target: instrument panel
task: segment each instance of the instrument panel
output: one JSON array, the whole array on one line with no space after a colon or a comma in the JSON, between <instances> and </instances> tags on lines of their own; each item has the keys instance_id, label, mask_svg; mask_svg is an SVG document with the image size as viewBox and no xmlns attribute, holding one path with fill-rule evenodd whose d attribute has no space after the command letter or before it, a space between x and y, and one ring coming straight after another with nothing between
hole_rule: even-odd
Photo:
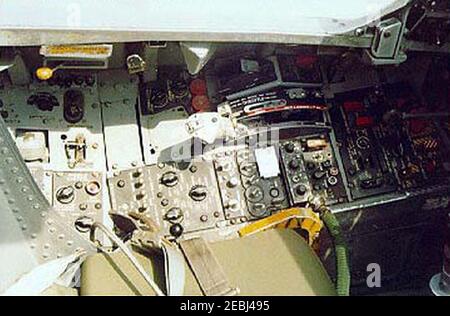
<instances>
[{"instance_id":1,"label":"instrument panel","mask_svg":"<svg viewBox=\"0 0 450 316\"><path fill-rule=\"evenodd\" d=\"M428 119L432 112L412 91L411 87L403 83L386 83L363 88L350 86L343 90L326 83L321 56L309 53L289 54L284 53L262 58L251 56L217 59L197 75L190 75L183 66L162 66L153 80L147 81L124 70L107 71L100 74L83 71L66 71L46 82L35 81L27 87L6 86L0 93L2 116L10 129L25 160L50 202L58 208L70 225L84 217L109 222L124 231L140 227L143 218L150 219L168 239L176 239L205 234L209 240L232 238L243 225L292 207L310 205L319 199L329 206L345 207L349 203L377 198L396 193L400 194L432 185L447 185L450 177L449 168L445 158L448 153L448 129ZM157 144L179 145L176 130L161 130L165 122L178 122L173 129L193 128L185 122L192 115L220 111L224 108L229 109L228 115L235 123L246 127L249 133L241 144L213 147L210 153L181 161L166 159ZM269 138L260 136L263 130L275 131ZM132 225L120 225L118 218L125 220Z\"/></svg>"}]
</instances>

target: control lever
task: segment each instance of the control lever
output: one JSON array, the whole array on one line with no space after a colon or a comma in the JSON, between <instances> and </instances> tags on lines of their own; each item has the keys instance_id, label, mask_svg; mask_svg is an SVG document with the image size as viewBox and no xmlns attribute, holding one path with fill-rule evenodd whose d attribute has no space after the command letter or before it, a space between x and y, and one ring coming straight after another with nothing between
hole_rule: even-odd
<instances>
[{"instance_id":1,"label":"control lever","mask_svg":"<svg viewBox=\"0 0 450 316\"><path fill-rule=\"evenodd\" d=\"M239 126L230 118L222 116L218 113L214 112L207 112L203 113L196 113L188 118L185 124L187 135L191 138L195 137L211 145L215 140L223 138L228 139L235 139L239 134L243 133L246 129L243 125L239 124Z\"/></svg>"},{"instance_id":2,"label":"control lever","mask_svg":"<svg viewBox=\"0 0 450 316\"><path fill-rule=\"evenodd\" d=\"M179 160L180 158L191 158L191 141L196 138L209 145L213 144L215 141L220 140L228 141L246 136L248 133L247 127L241 124L236 123L233 118L217 112L200 112L190 116L186 119L168 121L162 122L156 126L153 133L162 135L167 133L168 129L172 133L166 137L157 138L153 140L154 147L159 149L160 154L159 159L162 160L167 159L171 161ZM187 157L185 153L189 153Z\"/></svg>"},{"instance_id":3,"label":"control lever","mask_svg":"<svg viewBox=\"0 0 450 316\"><path fill-rule=\"evenodd\" d=\"M77 135L74 141L68 141L65 145L65 150L66 156L68 160L68 164L69 168L73 168L77 165L85 161L86 157L86 140L84 136L82 135Z\"/></svg>"}]
</instances>

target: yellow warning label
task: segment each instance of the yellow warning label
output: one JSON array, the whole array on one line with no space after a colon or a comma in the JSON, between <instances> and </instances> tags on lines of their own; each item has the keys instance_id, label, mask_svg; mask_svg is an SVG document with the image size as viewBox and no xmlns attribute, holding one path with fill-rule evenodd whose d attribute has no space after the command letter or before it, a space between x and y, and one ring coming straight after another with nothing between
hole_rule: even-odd
<instances>
[{"instance_id":1,"label":"yellow warning label","mask_svg":"<svg viewBox=\"0 0 450 316\"><path fill-rule=\"evenodd\" d=\"M110 56L112 52L112 45L52 45L50 46L42 46L40 52L43 55L47 57L63 57L96 58L105 58Z\"/></svg>"}]
</instances>

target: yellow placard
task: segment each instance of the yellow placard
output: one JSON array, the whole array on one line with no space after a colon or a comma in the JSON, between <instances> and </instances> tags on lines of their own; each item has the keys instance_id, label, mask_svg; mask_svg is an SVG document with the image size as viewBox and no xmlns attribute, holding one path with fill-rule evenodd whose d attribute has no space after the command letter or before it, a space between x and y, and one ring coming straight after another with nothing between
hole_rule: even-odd
<instances>
[{"instance_id":1,"label":"yellow placard","mask_svg":"<svg viewBox=\"0 0 450 316\"><path fill-rule=\"evenodd\" d=\"M90 58L106 58L111 56L112 52L112 45L101 44L103 45L56 45L42 46L40 50L40 54L46 57L67 57Z\"/></svg>"}]
</instances>

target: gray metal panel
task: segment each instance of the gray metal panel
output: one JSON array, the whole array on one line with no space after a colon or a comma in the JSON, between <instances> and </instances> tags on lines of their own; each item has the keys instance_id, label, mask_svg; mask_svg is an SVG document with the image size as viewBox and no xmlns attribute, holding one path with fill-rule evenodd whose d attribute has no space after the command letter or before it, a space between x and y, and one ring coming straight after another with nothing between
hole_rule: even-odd
<instances>
[{"instance_id":1,"label":"gray metal panel","mask_svg":"<svg viewBox=\"0 0 450 316\"><path fill-rule=\"evenodd\" d=\"M16 226L2 226L0 237L0 252L14 246L17 242L16 260L20 260L21 256L27 254L19 250L25 240L39 264L49 260L63 257L75 252L77 248L93 251L93 246L76 232L74 228L64 225L56 212L50 205L33 179L20 154L3 120L0 118L0 206L2 206L2 198L6 199L7 207L1 207L0 212L11 212L8 216L2 214L2 218L10 219L12 215L16 220ZM23 237L13 233L20 229ZM18 240L10 240L16 236ZM13 252L7 252L12 256Z\"/></svg>"},{"instance_id":2,"label":"gray metal panel","mask_svg":"<svg viewBox=\"0 0 450 316\"><path fill-rule=\"evenodd\" d=\"M38 265L37 261L18 224L16 219L11 211L7 201L6 195L0 191L0 231L1 235L0 242L0 293L3 292L23 275Z\"/></svg>"},{"instance_id":3,"label":"gray metal panel","mask_svg":"<svg viewBox=\"0 0 450 316\"><path fill-rule=\"evenodd\" d=\"M377 20L383 16L406 5L411 0L340 0L338 6L335 0L316 1L312 0L234 0L214 1L192 0L135 0L99 0L95 1L77 0L67 2L56 0L36 0L32 1L3 0L0 4L0 45L34 45L56 43L155 40L231 41L303 43L320 43L333 35L348 33L356 28Z\"/></svg>"}]
</instances>

